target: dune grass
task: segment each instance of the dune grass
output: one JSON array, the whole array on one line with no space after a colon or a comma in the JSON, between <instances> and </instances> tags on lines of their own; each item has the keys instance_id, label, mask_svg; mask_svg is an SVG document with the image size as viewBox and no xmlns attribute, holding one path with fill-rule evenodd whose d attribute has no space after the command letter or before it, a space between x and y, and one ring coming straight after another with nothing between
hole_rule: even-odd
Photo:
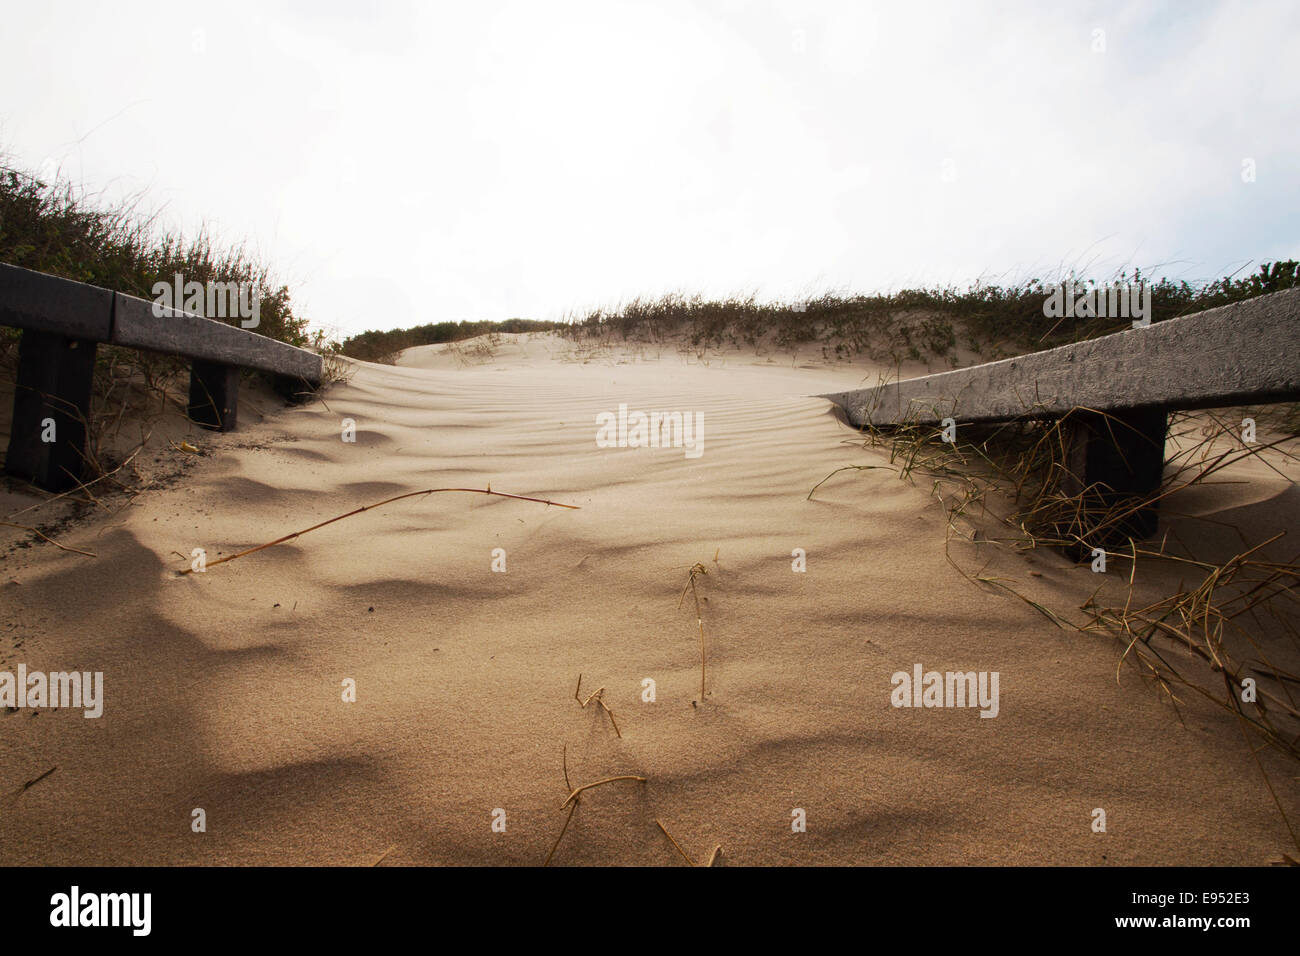
<instances>
[{"instance_id":1,"label":"dune grass","mask_svg":"<svg viewBox=\"0 0 1300 956\"><path fill-rule=\"evenodd\" d=\"M500 334L554 331L564 326L561 322L512 318L501 321L442 321L403 329L385 330L370 330L347 338L341 343L340 353L349 357L385 364L394 364L401 351L410 348L436 344L455 343L481 336L490 336L489 347L498 343ZM457 356L467 365L491 356L491 349L481 345L463 349L456 348Z\"/></svg>"},{"instance_id":2,"label":"dune grass","mask_svg":"<svg viewBox=\"0 0 1300 956\"><path fill-rule=\"evenodd\" d=\"M959 347L989 359L1039 350L1108 334L1128 327L1128 319L1053 319L1043 315L1043 302L1054 284L1075 281L1096 286L1097 282L1071 273L1052 279L1035 278L1007 285L977 282L963 289L955 286L904 289L888 293L866 294L829 292L797 301L761 301L753 294L714 299L680 293L640 298L567 316L564 331L575 338L662 342L679 335L693 345L713 347L768 344L778 348L818 347L827 359L848 359L860 354L889 363L926 359L956 364ZM1139 269L1107 277L1105 283L1151 283L1153 322L1165 320L1300 285L1300 262L1288 260L1261 264L1255 273L1195 283L1164 278L1153 281Z\"/></svg>"},{"instance_id":3,"label":"dune grass","mask_svg":"<svg viewBox=\"0 0 1300 956\"><path fill-rule=\"evenodd\" d=\"M336 360L340 345L294 310L288 285L278 279L272 268L242 245L223 245L205 228L190 237L161 228L159 213L146 211L141 194L115 203L61 178L45 179L21 170L0 153L0 261L151 300L155 282L173 283L177 272L188 282L232 282L249 286L259 299L259 323L253 332L294 346L312 348L326 358L326 382L344 379L349 372ZM187 406L188 363L177 357L102 344L97 349L90 420L86 422L86 483L100 482L122 490L139 485L139 476L120 471L148 441L149 426L169 405L184 414ZM0 325L0 378L14 382L20 330ZM139 428L138 442L122 431ZM212 317L236 325L239 318Z\"/></svg>"},{"instance_id":4,"label":"dune grass","mask_svg":"<svg viewBox=\"0 0 1300 956\"><path fill-rule=\"evenodd\" d=\"M299 347L320 346L324 339L312 331L306 318L294 312L288 285L278 280L270 266L253 255L244 245L222 246L205 227L192 238L160 228L158 213L143 210L141 195L113 204L64 180L46 181L13 166L11 161L0 155L0 261L152 300L154 282L172 282L178 272L188 281L249 283L261 300L260 321L254 332ZM239 319L223 319L234 325Z\"/></svg>"}]
</instances>

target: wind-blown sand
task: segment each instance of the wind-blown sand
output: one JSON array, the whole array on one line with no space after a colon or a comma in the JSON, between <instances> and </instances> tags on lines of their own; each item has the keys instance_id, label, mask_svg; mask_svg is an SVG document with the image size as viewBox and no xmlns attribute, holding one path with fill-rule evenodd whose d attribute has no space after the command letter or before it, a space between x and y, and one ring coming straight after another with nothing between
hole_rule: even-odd
<instances>
[{"instance_id":1,"label":"wind-blown sand","mask_svg":"<svg viewBox=\"0 0 1300 956\"><path fill-rule=\"evenodd\" d=\"M843 443L854 435L816 394L873 382L869 365L826 365L819 355L693 354L655 345L586 353L554 336L507 336L490 359L464 347L413 349L394 367L364 365L320 402L272 412L229 435L187 432L206 454L181 482L67 529L58 540L96 553L93 559L42 545L10 553L0 564L0 669L104 671L104 715L25 710L0 717L0 864L371 864L461 864L541 864L564 824L563 746L573 787L622 773L645 776L587 791L554 857L557 864L681 864L656 819L699 861L720 843L725 864L1263 864L1295 850L1237 724L1226 714L1190 700L1182 724L1157 692L1118 662L1117 642L1059 629L1021 600L963 579L944 556L946 517L923 480L911 485L887 469L839 473L807 501L808 490L837 467L887 460ZM1004 578L1048 606L1071 610L1097 586L1090 570L1045 553L1024 557L992 549L958 559ZM1000 672L999 711L891 708L891 673L925 669ZM704 451L596 447L596 414L630 408L704 413ZM582 506L575 511L478 495L444 494L397 503L200 574L177 576L195 546L213 559L407 490L485 486ZM1263 472L1221 506L1239 523L1296 528L1297 493L1282 477ZM683 585L696 562L708 651L708 695L701 704L697 617ZM1286 811L1300 820L1296 765L1263 755ZM601 687L623 737L596 705L582 709L572 696L580 672L585 695ZM807 550L807 573L792 572L794 548ZM191 832L192 809L206 811L207 832ZM1107 833L1092 832L1093 808L1106 810ZM342 419L356 420L356 443L341 441ZM493 548L506 550L507 572L491 571ZM807 832L791 832L793 809L806 811ZM656 681L657 702L641 702L644 678ZM356 703L342 701L343 679L356 680ZM505 833L492 830L495 809L505 810Z\"/></svg>"}]
</instances>

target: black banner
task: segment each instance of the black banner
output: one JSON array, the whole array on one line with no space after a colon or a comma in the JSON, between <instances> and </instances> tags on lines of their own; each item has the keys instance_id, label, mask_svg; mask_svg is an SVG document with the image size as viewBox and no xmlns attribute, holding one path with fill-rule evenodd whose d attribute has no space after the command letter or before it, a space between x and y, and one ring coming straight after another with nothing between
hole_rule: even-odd
<instances>
[{"instance_id":1,"label":"black banner","mask_svg":"<svg viewBox=\"0 0 1300 956\"><path fill-rule=\"evenodd\" d=\"M833 869L726 869L686 877L669 869L431 869L384 867L367 869L182 869L116 868L4 870L6 941L77 936L77 943L278 940L335 942L452 929L478 934L485 941L518 934L561 946L599 939L662 945L668 936L714 944L779 930L877 940L942 938L966 941L1110 938L1182 941L1195 936L1230 946L1290 927L1299 882L1292 867L1261 869L1019 869L997 868Z\"/></svg>"}]
</instances>

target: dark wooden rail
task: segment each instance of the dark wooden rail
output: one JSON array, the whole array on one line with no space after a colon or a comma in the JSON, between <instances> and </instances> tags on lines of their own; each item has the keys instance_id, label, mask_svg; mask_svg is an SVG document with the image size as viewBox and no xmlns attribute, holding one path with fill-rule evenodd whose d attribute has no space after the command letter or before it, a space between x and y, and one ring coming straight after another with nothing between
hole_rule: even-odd
<instances>
[{"instance_id":1,"label":"dark wooden rail","mask_svg":"<svg viewBox=\"0 0 1300 956\"><path fill-rule=\"evenodd\" d=\"M243 367L267 373L286 394L319 385L324 370L321 356L224 323L174 309L155 317L152 302L85 284L0 263L0 324L22 329L11 431L5 463L6 472L53 491L74 486L83 477L92 380L98 343L105 343L186 357L192 360L188 412L191 419L206 428L224 431L236 428L239 372Z\"/></svg>"},{"instance_id":2,"label":"dark wooden rail","mask_svg":"<svg viewBox=\"0 0 1300 956\"><path fill-rule=\"evenodd\" d=\"M860 427L895 427L909 424L972 423L1067 417L1067 493L1100 487L1110 499L1148 496L1161 485L1168 411L1300 400L1300 289L1292 289L1042 352L865 389L820 396L841 406L850 422ZM1145 537L1155 532L1155 509L1147 509L1124 529Z\"/></svg>"}]
</instances>

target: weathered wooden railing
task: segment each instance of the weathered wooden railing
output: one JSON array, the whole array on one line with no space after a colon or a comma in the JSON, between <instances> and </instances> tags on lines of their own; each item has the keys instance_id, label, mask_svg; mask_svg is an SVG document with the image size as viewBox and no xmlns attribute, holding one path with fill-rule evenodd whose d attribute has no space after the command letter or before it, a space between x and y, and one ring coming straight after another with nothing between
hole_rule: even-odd
<instances>
[{"instance_id":1,"label":"weathered wooden railing","mask_svg":"<svg viewBox=\"0 0 1300 956\"><path fill-rule=\"evenodd\" d=\"M320 384L324 362L319 355L221 322L170 308L156 316L152 302L97 287L0 263L0 324L23 329L5 472L53 491L75 486L85 473L86 435L97 346L104 343L191 358L188 415L196 424L225 432L236 427L240 369L247 368L268 373L285 394Z\"/></svg>"},{"instance_id":2,"label":"weathered wooden railing","mask_svg":"<svg viewBox=\"0 0 1300 956\"><path fill-rule=\"evenodd\" d=\"M1082 342L1009 359L859 390L821 396L841 406L853 425L887 428L911 424L978 423L1031 419L1066 419L1065 494L1089 488L1102 489L1110 500L1143 499L1159 488L1162 478L1168 412L1298 400L1300 396L1300 289L1292 289ZM1152 506L1137 513L1124 530L1146 537L1156 532L1156 512Z\"/></svg>"}]
</instances>

